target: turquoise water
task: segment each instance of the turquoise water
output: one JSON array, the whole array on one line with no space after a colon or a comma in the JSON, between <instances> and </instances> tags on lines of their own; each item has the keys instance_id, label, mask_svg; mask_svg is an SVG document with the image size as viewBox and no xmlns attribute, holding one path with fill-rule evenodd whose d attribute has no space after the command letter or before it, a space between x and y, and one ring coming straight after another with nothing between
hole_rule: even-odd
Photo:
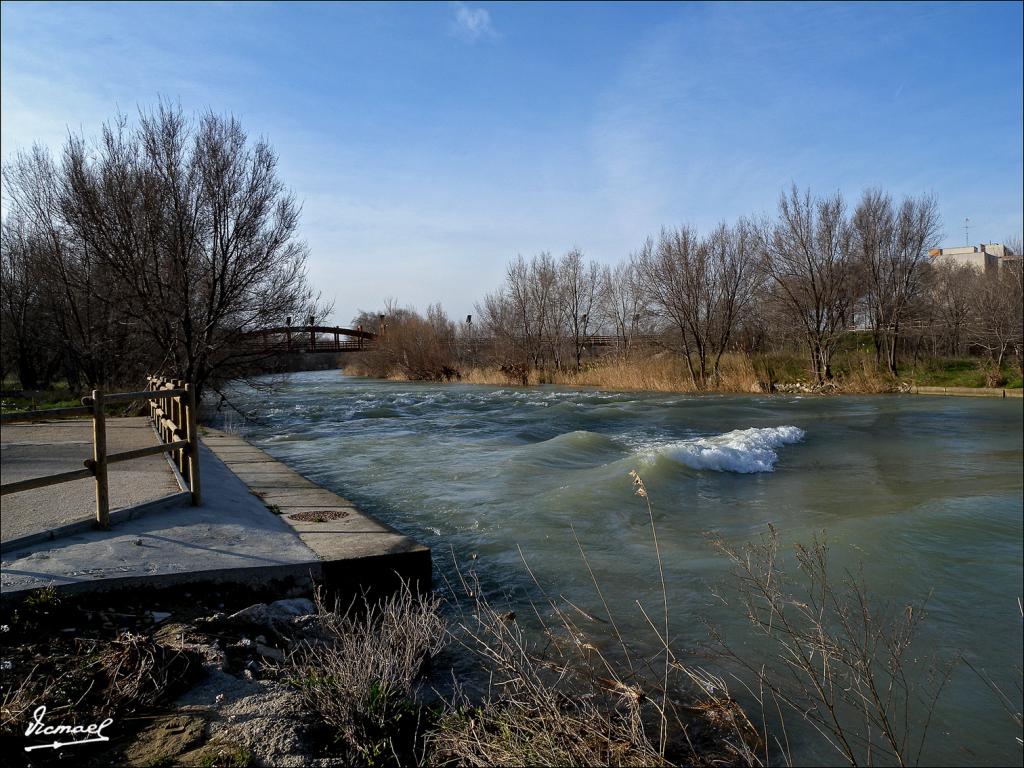
<instances>
[{"instance_id":1,"label":"turquoise water","mask_svg":"<svg viewBox=\"0 0 1024 768\"><path fill-rule=\"evenodd\" d=\"M825 531L836 568L862 567L873 598L901 604L931 596L917 652L949 657L961 651L995 680L1020 710L1022 551L1022 400L915 397L702 396L396 383L351 379L331 371L295 374L268 395L237 394L257 418L242 428L246 437L279 459L433 548L438 576L451 572L451 552L463 563L474 553L484 589L526 597L532 591L517 546L547 590L599 615L601 609L569 528L573 524L618 621L639 638L649 635L634 600L656 608L661 603L646 507L633 493L629 470L641 472L653 502L669 587L676 647L703 653L707 639L706 619L755 655L763 651L737 609L723 606L709 591L727 577L727 565L708 543L713 536L737 544L757 538L772 522L787 545ZM940 702L924 762L950 764L1021 764L1020 731L974 673L960 666ZM793 716L786 719L797 762L836 761Z\"/></svg>"}]
</instances>

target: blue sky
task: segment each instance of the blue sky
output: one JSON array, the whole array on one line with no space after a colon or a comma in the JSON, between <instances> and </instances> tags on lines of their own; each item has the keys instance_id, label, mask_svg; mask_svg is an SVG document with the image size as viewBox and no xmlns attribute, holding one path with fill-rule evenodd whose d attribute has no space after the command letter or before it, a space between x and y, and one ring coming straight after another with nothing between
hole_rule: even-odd
<instances>
[{"instance_id":1,"label":"blue sky","mask_svg":"<svg viewBox=\"0 0 1024 768\"><path fill-rule=\"evenodd\" d=\"M457 318L499 283L509 257L578 247L597 261L617 262L663 225L690 223L703 230L736 216L772 212L781 189L793 182L823 194L840 190L852 200L867 186L881 185L895 195L933 193L939 202L947 245L963 243L963 217L971 217L971 241L1000 240L1022 232L1022 4L462 4L36 4L2 3L2 157L39 141L56 148L71 129L91 135L119 109L130 114L163 96L178 100L187 110L212 109L237 115L251 134L268 136L280 155L281 175L304 205L302 234L311 247L310 274L325 297L336 299L335 320L346 323L359 308L377 308L386 296L421 307L438 300Z\"/></svg>"}]
</instances>

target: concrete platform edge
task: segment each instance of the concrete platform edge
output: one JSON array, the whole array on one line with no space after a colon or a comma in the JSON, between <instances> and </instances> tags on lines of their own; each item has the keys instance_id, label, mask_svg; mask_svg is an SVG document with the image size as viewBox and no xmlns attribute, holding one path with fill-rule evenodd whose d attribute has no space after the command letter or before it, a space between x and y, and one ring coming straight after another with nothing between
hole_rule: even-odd
<instances>
[{"instance_id":1,"label":"concrete platform edge","mask_svg":"<svg viewBox=\"0 0 1024 768\"><path fill-rule=\"evenodd\" d=\"M12 551L59 538L78 534L95 529L96 521L91 519L73 522L44 531L0 542L0 553ZM192 495L187 490L179 492L133 506L112 511L109 515L110 525L138 518L146 514L189 503Z\"/></svg>"}]
</instances>

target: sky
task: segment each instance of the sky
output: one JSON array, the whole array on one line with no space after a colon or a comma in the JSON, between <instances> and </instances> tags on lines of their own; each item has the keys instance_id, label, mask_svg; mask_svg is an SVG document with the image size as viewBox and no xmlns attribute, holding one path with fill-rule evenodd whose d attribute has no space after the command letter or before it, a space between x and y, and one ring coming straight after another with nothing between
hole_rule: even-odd
<instances>
[{"instance_id":1,"label":"sky","mask_svg":"<svg viewBox=\"0 0 1024 768\"><path fill-rule=\"evenodd\" d=\"M663 226L692 225L703 231L742 215L770 215L782 190L792 184L855 201L866 187L880 186L895 196L930 194L936 198L943 221L942 245L963 245L965 216L973 244L1021 236L1023 200L1022 3L858 4L425 3L421 4L245 3L2 3L0 30L0 152L4 161L37 141L57 150L71 131L91 137L119 111L131 116L167 97L190 112L208 109L237 116L251 136L266 136L280 156L280 176L303 205L301 235L310 245L309 275L334 308L333 322L347 323L359 309L377 310L387 297L420 308L439 300L455 319L473 312L474 302L499 285L509 259L547 251L558 255L575 246L596 261L615 264Z\"/></svg>"}]
</instances>

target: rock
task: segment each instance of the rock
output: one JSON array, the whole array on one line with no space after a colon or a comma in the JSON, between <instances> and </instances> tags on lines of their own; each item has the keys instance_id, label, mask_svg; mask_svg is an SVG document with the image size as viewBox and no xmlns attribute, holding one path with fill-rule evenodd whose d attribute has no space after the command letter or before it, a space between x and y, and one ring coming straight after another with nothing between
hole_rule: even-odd
<instances>
[{"instance_id":1,"label":"rock","mask_svg":"<svg viewBox=\"0 0 1024 768\"><path fill-rule=\"evenodd\" d=\"M170 617L172 613L160 611L150 611L150 617L154 623L159 623L164 621Z\"/></svg>"},{"instance_id":2,"label":"rock","mask_svg":"<svg viewBox=\"0 0 1024 768\"><path fill-rule=\"evenodd\" d=\"M257 653L265 658L280 662L283 662L285 657L282 651L274 647L260 643L256 643L256 649Z\"/></svg>"},{"instance_id":3,"label":"rock","mask_svg":"<svg viewBox=\"0 0 1024 768\"><path fill-rule=\"evenodd\" d=\"M242 768L251 764L253 757L251 752L246 748L236 744L218 742L216 743L208 743L179 757L175 764L187 768L203 768L207 766L217 766L223 768Z\"/></svg>"},{"instance_id":4,"label":"rock","mask_svg":"<svg viewBox=\"0 0 1024 768\"><path fill-rule=\"evenodd\" d=\"M295 617L316 613L316 607L310 600L303 598L292 598L273 602L268 605L261 603L250 606L231 615L229 620L268 628L274 630L276 625L288 624Z\"/></svg>"},{"instance_id":5,"label":"rock","mask_svg":"<svg viewBox=\"0 0 1024 768\"><path fill-rule=\"evenodd\" d=\"M235 745L250 754L251 764L287 768L294 766L341 765L342 761L318 756L323 753L311 731L313 723L298 692L281 683L237 677L214 671L206 682L189 692L176 703L180 706L197 706L208 707L216 701L210 712L212 719L209 726L210 745ZM185 765L192 761L181 759L181 764Z\"/></svg>"},{"instance_id":6,"label":"rock","mask_svg":"<svg viewBox=\"0 0 1024 768\"><path fill-rule=\"evenodd\" d=\"M125 752L126 763L133 765L156 765L171 762L177 765L176 757L200 744L205 737L206 719L199 715L184 715L176 714L157 718L155 722L140 733L132 744Z\"/></svg>"}]
</instances>

